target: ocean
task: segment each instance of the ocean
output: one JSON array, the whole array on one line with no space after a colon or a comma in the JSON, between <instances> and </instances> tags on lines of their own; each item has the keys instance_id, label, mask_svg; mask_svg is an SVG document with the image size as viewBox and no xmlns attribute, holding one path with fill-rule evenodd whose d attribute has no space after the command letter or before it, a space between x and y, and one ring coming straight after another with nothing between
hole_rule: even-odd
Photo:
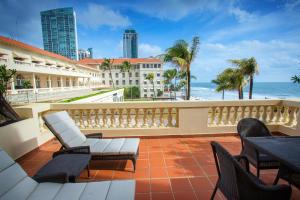
<instances>
[{"instance_id":1,"label":"ocean","mask_svg":"<svg viewBox=\"0 0 300 200\"><path fill-rule=\"evenodd\" d=\"M295 84L291 82L254 82L253 93L253 99L281 99L296 98L300 98L300 84ZM192 83L191 96L201 100L222 100L222 92L219 93L215 92L216 85L212 83L206 83ZM225 91L225 100L231 100L238 99L238 91ZM244 87L244 99L248 99L249 86Z\"/></svg>"}]
</instances>

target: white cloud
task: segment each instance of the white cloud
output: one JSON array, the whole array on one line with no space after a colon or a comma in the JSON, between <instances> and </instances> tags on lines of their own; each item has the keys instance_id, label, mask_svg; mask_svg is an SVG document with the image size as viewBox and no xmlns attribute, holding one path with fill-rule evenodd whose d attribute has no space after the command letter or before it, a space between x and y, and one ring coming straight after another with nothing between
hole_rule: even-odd
<instances>
[{"instance_id":1,"label":"white cloud","mask_svg":"<svg viewBox=\"0 0 300 200\"><path fill-rule=\"evenodd\" d=\"M240 23L251 22L256 21L258 18L259 17L255 15L248 12L237 7L236 7L229 9L229 12L235 16Z\"/></svg>"},{"instance_id":2,"label":"white cloud","mask_svg":"<svg viewBox=\"0 0 300 200\"><path fill-rule=\"evenodd\" d=\"M139 44L138 49L139 47L139 57L148 57L152 56L154 57L163 53L162 49L158 46L144 43L140 43L142 44Z\"/></svg>"},{"instance_id":3,"label":"white cloud","mask_svg":"<svg viewBox=\"0 0 300 200\"><path fill-rule=\"evenodd\" d=\"M260 74L256 78L257 81L289 81L292 75L299 73L299 67L300 57L298 52L300 52L300 46L295 43L277 40L273 40L266 42L255 40L248 40L226 45L219 43L204 43L200 48L198 56L192 66L192 73L198 77L198 81L210 81L216 77L216 75L231 65L228 61L230 59L237 59L255 57L260 67Z\"/></svg>"},{"instance_id":4,"label":"white cloud","mask_svg":"<svg viewBox=\"0 0 300 200\"><path fill-rule=\"evenodd\" d=\"M126 16L121 15L118 11L111 10L111 9L105 6L100 5L91 3L86 10L79 12L79 18L78 16L79 22L80 24L86 27L96 29L102 26L120 27L124 27L132 25L130 19Z\"/></svg>"}]
</instances>

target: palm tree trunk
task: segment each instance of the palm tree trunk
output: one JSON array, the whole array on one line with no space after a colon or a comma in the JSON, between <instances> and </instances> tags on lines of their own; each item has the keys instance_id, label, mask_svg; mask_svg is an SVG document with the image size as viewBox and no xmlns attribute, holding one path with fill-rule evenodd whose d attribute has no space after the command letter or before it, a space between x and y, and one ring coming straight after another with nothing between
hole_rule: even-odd
<instances>
[{"instance_id":1,"label":"palm tree trunk","mask_svg":"<svg viewBox=\"0 0 300 200\"><path fill-rule=\"evenodd\" d=\"M240 91L241 89L241 99L243 99L243 88L242 85Z\"/></svg>"},{"instance_id":2,"label":"palm tree trunk","mask_svg":"<svg viewBox=\"0 0 300 200\"><path fill-rule=\"evenodd\" d=\"M154 95L154 98L156 98L155 94L155 90L154 83L152 80L153 91Z\"/></svg>"},{"instance_id":3,"label":"palm tree trunk","mask_svg":"<svg viewBox=\"0 0 300 200\"><path fill-rule=\"evenodd\" d=\"M250 76L250 81L249 94L249 99L252 99L253 85L253 75Z\"/></svg>"},{"instance_id":4,"label":"palm tree trunk","mask_svg":"<svg viewBox=\"0 0 300 200\"><path fill-rule=\"evenodd\" d=\"M190 70L189 66L188 68L187 66L187 100L190 100L190 96L191 92L190 94L191 87L190 82L191 84Z\"/></svg>"},{"instance_id":5,"label":"palm tree trunk","mask_svg":"<svg viewBox=\"0 0 300 200\"><path fill-rule=\"evenodd\" d=\"M223 89L222 91L222 98L224 101L224 95L225 91Z\"/></svg>"}]
</instances>

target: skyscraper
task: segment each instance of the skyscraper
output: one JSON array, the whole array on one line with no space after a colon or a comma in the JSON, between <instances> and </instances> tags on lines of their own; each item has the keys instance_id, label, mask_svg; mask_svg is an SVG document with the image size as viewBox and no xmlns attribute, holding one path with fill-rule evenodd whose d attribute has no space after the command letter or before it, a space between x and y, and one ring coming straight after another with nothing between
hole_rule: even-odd
<instances>
[{"instance_id":1,"label":"skyscraper","mask_svg":"<svg viewBox=\"0 0 300 200\"><path fill-rule=\"evenodd\" d=\"M78 60L78 55L77 51L78 51L77 37L76 20L76 16L73 8L69 7L67 8L62 8L44 11L40 12L41 16L42 29L44 49L48 51L56 53L64 56L74 60Z\"/></svg>"},{"instance_id":2,"label":"skyscraper","mask_svg":"<svg viewBox=\"0 0 300 200\"><path fill-rule=\"evenodd\" d=\"M83 49L79 49L78 52L78 56L79 60L86 58L93 58L93 49L91 48L86 49L88 50Z\"/></svg>"},{"instance_id":3,"label":"skyscraper","mask_svg":"<svg viewBox=\"0 0 300 200\"><path fill-rule=\"evenodd\" d=\"M138 36L135 30L131 29L126 29L123 35L123 57L126 58L137 58L138 56Z\"/></svg>"}]
</instances>

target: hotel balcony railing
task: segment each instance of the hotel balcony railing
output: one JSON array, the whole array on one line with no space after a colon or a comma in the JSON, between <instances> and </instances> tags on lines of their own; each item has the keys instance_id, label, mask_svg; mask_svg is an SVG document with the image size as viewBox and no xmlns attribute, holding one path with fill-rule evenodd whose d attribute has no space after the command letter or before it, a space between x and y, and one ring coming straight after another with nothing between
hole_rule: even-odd
<instances>
[{"instance_id":1,"label":"hotel balcony railing","mask_svg":"<svg viewBox=\"0 0 300 200\"><path fill-rule=\"evenodd\" d=\"M236 133L236 126L239 120L246 117L250 117L257 118L267 124L271 131L280 132L293 135L300 134L299 116L300 104L300 100L243 100L241 101L207 101L155 102L133 102L111 103L74 103L70 104L66 103L57 103L47 104L47 109L40 110L38 114L40 127L42 131L46 131L42 118L44 114L57 111L66 110L83 132L89 132L100 131L111 136L157 135L211 134L217 134Z\"/></svg>"}]
</instances>

